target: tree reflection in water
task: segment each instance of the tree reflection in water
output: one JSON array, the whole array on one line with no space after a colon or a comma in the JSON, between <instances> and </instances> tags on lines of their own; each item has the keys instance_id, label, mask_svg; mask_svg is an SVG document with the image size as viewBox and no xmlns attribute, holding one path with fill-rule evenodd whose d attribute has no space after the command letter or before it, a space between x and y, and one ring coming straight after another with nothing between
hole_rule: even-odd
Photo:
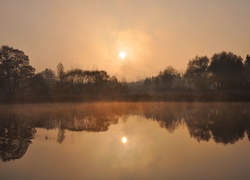
<instances>
[{"instance_id":1,"label":"tree reflection in water","mask_svg":"<svg viewBox=\"0 0 250 180\"><path fill-rule=\"evenodd\" d=\"M136 115L143 116L150 120L156 121L162 128L166 128L169 132L173 132L181 125L186 125L191 137L196 139L198 142L203 141L208 141L212 139L217 143L232 144L243 138L246 132L250 141L250 104L244 103L182 103L93 103L89 104L63 104L39 105L32 107L29 105L24 105L6 106L0 110L0 158L4 161L8 161L21 158L27 150L36 132L35 128L58 129L58 133L57 142L62 144L65 138L65 130L74 131L89 131L94 132L107 131L110 125L117 124L120 117L131 115Z\"/></svg>"},{"instance_id":2,"label":"tree reflection in water","mask_svg":"<svg viewBox=\"0 0 250 180\"><path fill-rule=\"evenodd\" d=\"M245 133L249 133L250 121L250 116L249 105L245 104L237 104L224 103L220 104L211 104L208 106L201 106L194 108L190 108L189 110L185 110L184 118L186 123L189 130L190 135L195 138L199 141L207 141L213 138L216 143L232 144L243 138Z\"/></svg>"},{"instance_id":3,"label":"tree reflection in water","mask_svg":"<svg viewBox=\"0 0 250 180\"><path fill-rule=\"evenodd\" d=\"M0 158L4 161L8 161L16 159L20 159L25 153L27 150L32 138L34 138L35 132L36 132L35 128L31 125L31 121L28 119L24 119L16 114L12 112L11 112L5 116L0 116Z\"/></svg>"}]
</instances>

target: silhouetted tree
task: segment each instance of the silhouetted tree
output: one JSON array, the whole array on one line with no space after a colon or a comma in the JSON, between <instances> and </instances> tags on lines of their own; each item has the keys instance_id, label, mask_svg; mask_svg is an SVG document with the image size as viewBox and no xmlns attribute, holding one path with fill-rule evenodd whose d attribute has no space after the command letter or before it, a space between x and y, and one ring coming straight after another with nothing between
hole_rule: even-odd
<instances>
[{"instance_id":1,"label":"silhouetted tree","mask_svg":"<svg viewBox=\"0 0 250 180\"><path fill-rule=\"evenodd\" d=\"M248 66L249 68L250 64L250 56L248 55L247 54L246 59L244 63L244 66Z\"/></svg>"},{"instance_id":2,"label":"silhouetted tree","mask_svg":"<svg viewBox=\"0 0 250 180\"><path fill-rule=\"evenodd\" d=\"M168 66L164 71L160 72L158 76L160 81L160 90L172 90L177 87L180 86L181 83L180 78L181 78L180 74L177 70L170 66Z\"/></svg>"},{"instance_id":3,"label":"silhouetted tree","mask_svg":"<svg viewBox=\"0 0 250 180\"><path fill-rule=\"evenodd\" d=\"M242 82L242 73L243 67L242 58L230 52L222 52L217 54L216 55L215 53L211 59L211 63L209 67L209 71L213 74L213 80L214 84L217 89L230 90L240 89Z\"/></svg>"},{"instance_id":4,"label":"silhouetted tree","mask_svg":"<svg viewBox=\"0 0 250 180\"><path fill-rule=\"evenodd\" d=\"M189 61L187 69L184 76L189 80L189 83L193 84L197 88L201 90L207 89L208 87L208 72L209 60L207 56L201 56L203 57L196 56L195 58Z\"/></svg>"},{"instance_id":5,"label":"silhouetted tree","mask_svg":"<svg viewBox=\"0 0 250 180\"><path fill-rule=\"evenodd\" d=\"M244 63L244 68L243 72L244 78L244 88L249 89L250 89L250 56L248 55L247 54L246 59Z\"/></svg>"},{"instance_id":6,"label":"silhouetted tree","mask_svg":"<svg viewBox=\"0 0 250 180\"><path fill-rule=\"evenodd\" d=\"M50 69L46 68L43 72L40 73L43 77L48 83L53 84L56 79L55 77L55 73Z\"/></svg>"},{"instance_id":7,"label":"silhouetted tree","mask_svg":"<svg viewBox=\"0 0 250 180\"><path fill-rule=\"evenodd\" d=\"M1 72L0 75L0 97L2 95L6 95L7 93L6 92L7 90L5 86L6 85L5 81L4 76L3 77ZM2 71L1 68L0 71Z\"/></svg>"},{"instance_id":8,"label":"silhouetted tree","mask_svg":"<svg viewBox=\"0 0 250 180\"><path fill-rule=\"evenodd\" d=\"M88 83L87 82L87 78L88 78L85 72L80 69L73 69L65 73L64 78L66 82L68 89L68 91L71 91L71 93L76 94L81 94L81 93L83 89L84 84Z\"/></svg>"},{"instance_id":9,"label":"silhouetted tree","mask_svg":"<svg viewBox=\"0 0 250 180\"><path fill-rule=\"evenodd\" d=\"M75 94L89 94L87 95L93 94L91 95L101 94L105 95L117 92L123 92L122 88L127 88L121 84L123 83L119 83L116 77L114 76L110 77L107 73L106 71L101 71L97 70L91 71L86 71L79 69L73 69L68 71L64 74L64 87L66 87L68 93Z\"/></svg>"},{"instance_id":10,"label":"silhouetted tree","mask_svg":"<svg viewBox=\"0 0 250 180\"><path fill-rule=\"evenodd\" d=\"M31 83L31 80L34 75L34 73L35 69L31 66L29 64L29 60L28 56L24 54L24 52L14 48L7 46L2 46L0 50L0 75L1 83L7 85L8 92L10 96L23 92Z\"/></svg>"},{"instance_id":11,"label":"silhouetted tree","mask_svg":"<svg viewBox=\"0 0 250 180\"><path fill-rule=\"evenodd\" d=\"M119 82L117 78L115 76L111 76L113 77L110 77L107 84L106 93L109 94L113 95L116 94L126 93L127 91L127 84L125 83Z\"/></svg>"},{"instance_id":12,"label":"silhouetted tree","mask_svg":"<svg viewBox=\"0 0 250 180\"><path fill-rule=\"evenodd\" d=\"M45 70L35 75L35 77L33 79L33 83L31 88L34 94L37 95L52 95L54 92L55 85L56 83L56 79L55 74L51 69L47 69L47 67Z\"/></svg>"},{"instance_id":13,"label":"silhouetted tree","mask_svg":"<svg viewBox=\"0 0 250 180\"><path fill-rule=\"evenodd\" d=\"M65 72L64 74L64 67L62 63L59 63L57 66L57 75L60 83L62 80L63 80Z\"/></svg>"},{"instance_id":14,"label":"silhouetted tree","mask_svg":"<svg viewBox=\"0 0 250 180\"><path fill-rule=\"evenodd\" d=\"M145 79L143 83L144 87L145 87L145 91L151 91L149 92L153 91L154 87L154 83L153 78L149 78L149 77Z\"/></svg>"},{"instance_id":15,"label":"silhouetted tree","mask_svg":"<svg viewBox=\"0 0 250 180\"><path fill-rule=\"evenodd\" d=\"M102 71L96 70L94 71L92 71L88 72L89 80L89 81L88 85L89 89L88 93L89 92L96 94L109 94L110 86L111 84L115 85L115 81L116 81L113 77L111 80L109 75L108 75L106 71ZM113 82L110 81L113 80Z\"/></svg>"},{"instance_id":16,"label":"silhouetted tree","mask_svg":"<svg viewBox=\"0 0 250 180\"><path fill-rule=\"evenodd\" d=\"M63 64L60 62L57 66L57 77L58 79L56 87L57 91L57 94L61 94L65 93L65 84L64 79L65 75L64 68Z\"/></svg>"}]
</instances>

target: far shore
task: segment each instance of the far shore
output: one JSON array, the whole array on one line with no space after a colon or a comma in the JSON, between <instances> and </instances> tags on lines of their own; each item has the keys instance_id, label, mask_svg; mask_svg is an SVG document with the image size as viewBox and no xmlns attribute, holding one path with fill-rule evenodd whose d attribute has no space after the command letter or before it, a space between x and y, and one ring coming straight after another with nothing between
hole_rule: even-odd
<instances>
[{"instance_id":1,"label":"far shore","mask_svg":"<svg viewBox=\"0 0 250 180\"><path fill-rule=\"evenodd\" d=\"M0 104L4 104L27 103L69 103L92 102L250 102L250 91L217 91L195 92L183 92L174 92L152 93L130 93L119 95L83 95L53 96L31 96L27 95L12 97L0 97Z\"/></svg>"}]
</instances>

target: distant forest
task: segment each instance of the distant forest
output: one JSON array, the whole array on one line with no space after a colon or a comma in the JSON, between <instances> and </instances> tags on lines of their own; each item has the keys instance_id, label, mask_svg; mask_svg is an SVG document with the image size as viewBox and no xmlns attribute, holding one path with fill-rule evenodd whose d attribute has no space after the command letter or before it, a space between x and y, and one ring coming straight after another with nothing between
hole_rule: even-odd
<instances>
[{"instance_id":1,"label":"distant forest","mask_svg":"<svg viewBox=\"0 0 250 180\"><path fill-rule=\"evenodd\" d=\"M56 72L48 68L38 73L35 72L35 68L30 65L29 58L23 51L7 46L0 47L0 102L53 102L74 101L109 100L130 100L134 101L138 100L177 101L195 101L193 100L209 101L220 100L225 101L229 100L250 101L250 57L248 54L245 59L231 52L225 52L215 53L210 59L206 56L196 56L188 62L185 72L180 72L173 67L169 66L162 70L158 75L132 82L119 81L115 76L110 76L105 70L85 70L78 68L74 68L66 71L62 63L58 63Z\"/></svg>"}]
</instances>

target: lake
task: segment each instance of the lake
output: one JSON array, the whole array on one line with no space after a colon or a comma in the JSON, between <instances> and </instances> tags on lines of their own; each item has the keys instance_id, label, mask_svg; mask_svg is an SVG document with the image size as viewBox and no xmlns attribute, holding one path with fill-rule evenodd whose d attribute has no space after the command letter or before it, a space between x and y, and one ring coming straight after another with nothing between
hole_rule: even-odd
<instances>
[{"instance_id":1,"label":"lake","mask_svg":"<svg viewBox=\"0 0 250 180\"><path fill-rule=\"evenodd\" d=\"M0 179L250 179L250 173L250 103L120 103L115 102L111 103L41 104L0 105Z\"/></svg>"}]
</instances>

